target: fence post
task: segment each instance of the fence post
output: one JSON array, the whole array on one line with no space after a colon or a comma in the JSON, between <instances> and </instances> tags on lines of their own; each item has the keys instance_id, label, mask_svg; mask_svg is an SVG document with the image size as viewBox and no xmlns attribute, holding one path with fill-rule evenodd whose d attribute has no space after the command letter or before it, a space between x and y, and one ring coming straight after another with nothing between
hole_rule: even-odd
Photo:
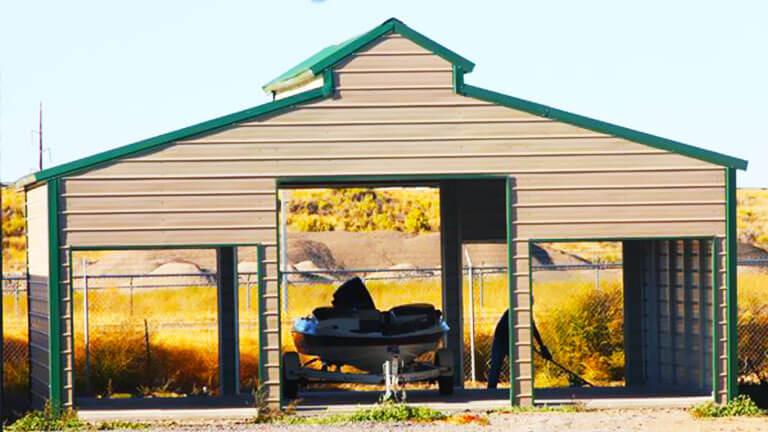
<instances>
[{"instance_id":1,"label":"fence post","mask_svg":"<svg viewBox=\"0 0 768 432\"><path fill-rule=\"evenodd\" d=\"M468 267L469 289L470 327L470 357L471 379L472 383L476 381L476 364L475 343L474 296L474 271L471 259L467 248L465 248L465 254L467 259Z\"/></svg>"},{"instance_id":2,"label":"fence post","mask_svg":"<svg viewBox=\"0 0 768 432\"><path fill-rule=\"evenodd\" d=\"M599 258L596 262L596 266L595 267L596 271L596 275L595 286L596 291L599 291L600 287L600 261Z\"/></svg>"},{"instance_id":3,"label":"fence post","mask_svg":"<svg viewBox=\"0 0 768 432\"><path fill-rule=\"evenodd\" d=\"M86 393L90 394L91 390L90 369L89 323L89 311L88 288L87 258L83 257L82 261L83 283L83 326L85 357L85 369Z\"/></svg>"},{"instance_id":4,"label":"fence post","mask_svg":"<svg viewBox=\"0 0 768 432\"><path fill-rule=\"evenodd\" d=\"M282 309L287 315L288 311L288 301L287 278L285 274L287 267L287 213L286 209L287 201L287 191L280 191L280 240L279 244L280 246L280 266L279 271L281 274L281 285Z\"/></svg>"},{"instance_id":5,"label":"fence post","mask_svg":"<svg viewBox=\"0 0 768 432\"><path fill-rule=\"evenodd\" d=\"M480 307L484 309L484 270L485 264L483 261L480 271L478 272L480 288Z\"/></svg>"},{"instance_id":6,"label":"fence post","mask_svg":"<svg viewBox=\"0 0 768 432\"><path fill-rule=\"evenodd\" d=\"M251 276L249 272L246 276L246 303L247 307L246 310L248 314L250 314L251 308L251 303L250 282L250 278Z\"/></svg>"}]
</instances>

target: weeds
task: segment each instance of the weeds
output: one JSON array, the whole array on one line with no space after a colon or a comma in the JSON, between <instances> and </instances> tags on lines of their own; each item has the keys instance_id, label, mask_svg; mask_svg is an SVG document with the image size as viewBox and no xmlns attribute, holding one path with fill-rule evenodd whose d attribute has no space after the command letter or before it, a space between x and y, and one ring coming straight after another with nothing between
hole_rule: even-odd
<instances>
[{"instance_id":1,"label":"weeds","mask_svg":"<svg viewBox=\"0 0 768 432\"><path fill-rule=\"evenodd\" d=\"M513 406L501 408L488 412L494 414L515 414L520 413L543 412L551 412L570 413L583 412L587 411L586 406L582 403L577 402L572 404L552 405L524 406Z\"/></svg>"},{"instance_id":2,"label":"weeds","mask_svg":"<svg viewBox=\"0 0 768 432\"><path fill-rule=\"evenodd\" d=\"M759 408L749 396L744 395L740 395L725 404L717 404L713 402L707 402L694 406L690 411L693 417L701 418L744 416L762 416L767 412Z\"/></svg>"},{"instance_id":3,"label":"weeds","mask_svg":"<svg viewBox=\"0 0 768 432\"><path fill-rule=\"evenodd\" d=\"M21 417L8 427L8 430L21 432L32 431L64 431L81 430L86 427L86 423L79 420L73 411L67 410L54 409L51 405L47 403L42 411L32 411Z\"/></svg>"}]
</instances>

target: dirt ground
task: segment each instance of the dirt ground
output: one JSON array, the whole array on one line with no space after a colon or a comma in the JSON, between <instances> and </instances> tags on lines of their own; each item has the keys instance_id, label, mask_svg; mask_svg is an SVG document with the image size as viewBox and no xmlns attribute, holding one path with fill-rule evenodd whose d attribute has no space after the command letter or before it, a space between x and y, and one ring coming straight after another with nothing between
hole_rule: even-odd
<instances>
[{"instance_id":1,"label":"dirt ground","mask_svg":"<svg viewBox=\"0 0 768 432\"><path fill-rule=\"evenodd\" d=\"M342 425L258 425L233 422L229 423L216 422L173 427L173 430L206 431L220 430L233 431L330 431L348 432L352 430L381 431L401 430L410 431L435 431L446 432L475 430L517 432L608 431L628 432L633 431L685 432L736 431L747 432L768 430L768 417L744 418L695 419L687 411L680 409L637 409L633 410L607 410L570 413L554 412L519 413L509 414L488 414L489 425L473 424L456 425L442 422L408 424L358 423ZM154 431L163 431L168 429L162 427L150 429Z\"/></svg>"}]
</instances>

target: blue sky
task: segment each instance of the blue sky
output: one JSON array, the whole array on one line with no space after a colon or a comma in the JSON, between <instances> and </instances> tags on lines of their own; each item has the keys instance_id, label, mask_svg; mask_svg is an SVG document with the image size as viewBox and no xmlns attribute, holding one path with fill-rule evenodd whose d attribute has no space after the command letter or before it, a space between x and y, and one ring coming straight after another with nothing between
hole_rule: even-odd
<instances>
[{"instance_id":1,"label":"blue sky","mask_svg":"<svg viewBox=\"0 0 768 432\"><path fill-rule=\"evenodd\" d=\"M768 138L765 133L768 114L768 1L645 1L632 3L619 1L484 1L462 2L413 0L372 2L359 0L203 1L20 1L0 0L0 179L12 181L32 171L36 165L36 137L38 101L44 106L45 167L55 165L268 101L260 86L321 48L364 32L392 16L477 63L466 82L749 160L749 171L739 174L739 186L768 187Z\"/></svg>"}]
</instances>

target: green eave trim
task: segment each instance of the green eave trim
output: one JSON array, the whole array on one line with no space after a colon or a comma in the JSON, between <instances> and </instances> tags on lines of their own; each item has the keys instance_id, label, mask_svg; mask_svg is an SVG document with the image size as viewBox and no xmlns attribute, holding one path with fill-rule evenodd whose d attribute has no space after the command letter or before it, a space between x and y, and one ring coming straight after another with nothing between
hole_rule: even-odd
<instances>
[{"instance_id":1,"label":"green eave trim","mask_svg":"<svg viewBox=\"0 0 768 432\"><path fill-rule=\"evenodd\" d=\"M160 145L183 139L187 139L200 134L212 132L235 124L244 121L267 114L272 114L278 111L291 108L299 104L327 97L333 93L333 81L327 73L324 77L325 82L322 88L318 88L220 117L177 130L103 152L77 160L40 171L20 179L16 185L20 187L25 187L35 183L43 182L52 178L70 174L124 157L151 150Z\"/></svg>"},{"instance_id":2,"label":"green eave trim","mask_svg":"<svg viewBox=\"0 0 768 432\"><path fill-rule=\"evenodd\" d=\"M410 40L423 48L448 61L465 72L471 72L474 68L474 63L414 30L395 18L390 18L379 26L359 36L346 41L340 44L327 47L279 76L262 87L268 92L280 87L280 84L308 71L316 75L332 67L377 39L389 33L396 33Z\"/></svg>"},{"instance_id":3,"label":"green eave trim","mask_svg":"<svg viewBox=\"0 0 768 432\"><path fill-rule=\"evenodd\" d=\"M556 120L595 131L619 137L660 149L670 151L715 164L742 170L746 170L748 162L734 157L645 133L565 111L522 99L462 83L457 89L458 94L483 100L527 112L531 114Z\"/></svg>"}]
</instances>

